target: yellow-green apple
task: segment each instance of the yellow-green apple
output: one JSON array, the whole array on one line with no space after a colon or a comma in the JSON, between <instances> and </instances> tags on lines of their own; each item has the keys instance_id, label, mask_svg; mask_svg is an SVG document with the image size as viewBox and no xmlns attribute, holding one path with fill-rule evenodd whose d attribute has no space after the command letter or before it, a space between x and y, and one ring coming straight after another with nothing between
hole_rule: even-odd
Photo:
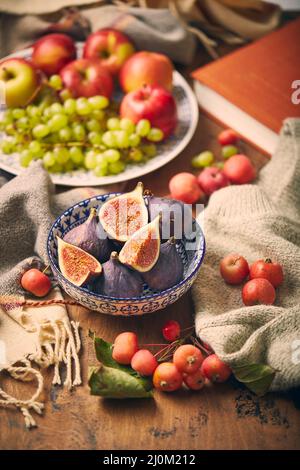
<instances>
[{"instance_id":1,"label":"yellow-green apple","mask_svg":"<svg viewBox=\"0 0 300 470\"><path fill-rule=\"evenodd\" d=\"M20 58L10 58L0 62L0 79L4 84L6 105L9 107L15 107L24 106L32 100L40 88L40 82L41 84L40 75L33 65L24 59Z\"/></svg>"},{"instance_id":2,"label":"yellow-green apple","mask_svg":"<svg viewBox=\"0 0 300 470\"><path fill-rule=\"evenodd\" d=\"M118 74L121 68L126 61L135 51L134 47L128 36L115 29L107 28L95 32L88 37L83 50L83 57L91 59L99 59L101 63L110 73L114 75Z\"/></svg>"},{"instance_id":3,"label":"yellow-green apple","mask_svg":"<svg viewBox=\"0 0 300 470\"><path fill-rule=\"evenodd\" d=\"M32 60L35 65L47 75L57 74L65 65L76 58L76 48L73 40L68 36L64 34L50 34L41 38L33 45Z\"/></svg>"},{"instance_id":4,"label":"yellow-green apple","mask_svg":"<svg viewBox=\"0 0 300 470\"><path fill-rule=\"evenodd\" d=\"M59 72L64 85L64 87L70 91L73 97L90 97L96 95L102 95L108 98L112 95L113 89L113 82L111 74L102 66L99 60L91 59L78 59L68 64Z\"/></svg>"},{"instance_id":5,"label":"yellow-green apple","mask_svg":"<svg viewBox=\"0 0 300 470\"><path fill-rule=\"evenodd\" d=\"M135 123L142 119L148 119L150 122L152 127L160 128L164 134L164 138L168 137L175 129L177 122L177 114L176 103L171 93L162 87L158 86L144 85L144 86L125 95L121 102L120 111L121 117L130 119Z\"/></svg>"},{"instance_id":6,"label":"yellow-green apple","mask_svg":"<svg viewBox=\"0 0 300 470\"><path fill-rule=\"evenodd\" d=\"M134 53L125 63L120 72L120 84L124 92L129 92L139 88L145 84L152 85L160 85L168 90L172 90L173 65L167 56L157 53L145 51Z\"/></svg>"},{"instance_id":7,"label":"yellow-green apple","mask_svg":"<svg viewBox=\"0 0 300 470\"><path fill-rule=\"evenodd\" d=\"M206 167L198 176L198 182L200 186L206 195L210 195L217 190L221 188L229 185L229 181L227 177L224 172L220 169L216 167Z\"/></svg>"}]
</instances>

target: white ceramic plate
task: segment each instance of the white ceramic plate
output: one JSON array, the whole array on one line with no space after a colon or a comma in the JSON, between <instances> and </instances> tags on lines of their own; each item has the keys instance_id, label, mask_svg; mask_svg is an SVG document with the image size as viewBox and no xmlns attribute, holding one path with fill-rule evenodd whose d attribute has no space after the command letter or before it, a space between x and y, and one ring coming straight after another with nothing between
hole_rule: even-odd
<instances>
[{"instance_id":1,"label":"white ceramic plate","mask_svg":"<svg viewBox=\"0 0 300 470\"><path fill-rule=\"evenodd\" d=\"M157 145L158 155L144 164L132 164L127 166L124 172L113 176L97 177L90 171L81 169L61 174L51 174L52 180L55 184L69 186L97 186L117 183L140 177L153 171L163 166L180 154L189 143L195 131L198 120L198 107L196 97L185 79L176 71L173 72L173 94L176 101L178 114L178 124L174 134L164 142ZM10 155L6 155L0 152L0 168L12 174L17 175L23 170L19 163L19 155L15 153ZM31 56L31 47L10 56L27 58ZM78 55L80 56L82 45L78 43ZM0 140L4 135L0 133Z\"/></svg>"}]
</instances>

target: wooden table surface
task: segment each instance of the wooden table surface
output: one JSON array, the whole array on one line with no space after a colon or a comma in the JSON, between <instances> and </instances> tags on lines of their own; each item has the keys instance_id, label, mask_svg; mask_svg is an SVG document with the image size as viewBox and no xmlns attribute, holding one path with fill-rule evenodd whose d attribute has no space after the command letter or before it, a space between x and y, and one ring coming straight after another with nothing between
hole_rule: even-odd
<instances>
[{"instance_id":1,"label":"wooden table surface","mask_svg":"<svg viewBox=\"0 0 300 470\"><path fill-rule=\"evenodd\" d=\"M89 329L110 342L117 334L125 330L137 331L141 343L161 342L161 327L167 319L177 319L184 328L193 324L193 303L189 292L184 297L166 309L137 318L117 318L92 312L80 307L69 308L70 317L81 322L83 346L81 357L84 385L71 392L51 386L52 370L45 373L44 397L46 404L44 416L37 418L38 428L29 431L25 429L22 416L12 410L0 410L0 449L7 449L167 449L300 449L300 393L270 394L262 398L258 398L234 382L208 387L199 392L180 391L173 394L155 393L155 399L115 401L90 396L87 384L87 367L96 363L91 340L87 337ZM187 149L175 160L157 171L142 178L144 185L158 195L166 195L168 191L168 179L178 171L190 171L190 158L201 150L210 148L218 154L220 150L215 139L221 128L201 113L195 135ZM244 143L242 151L249 155L259 169L269 159ZM4 382L7 390L14 394L20 394L20 383ZM134 188L135 180L127 183L127 189ZM24 393L29 393L29 385L25 386ZM200 57L198 64L204 62Z\"/></svg>"}]
</instances>

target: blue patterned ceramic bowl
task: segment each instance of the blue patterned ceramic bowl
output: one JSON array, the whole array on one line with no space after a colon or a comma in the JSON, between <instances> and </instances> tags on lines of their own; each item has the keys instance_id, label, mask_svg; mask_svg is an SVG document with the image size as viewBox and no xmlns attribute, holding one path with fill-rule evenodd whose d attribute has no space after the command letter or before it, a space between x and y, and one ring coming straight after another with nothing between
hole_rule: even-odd
<instances>
[{"instance_id":1,"label":"blue patterned ceramic bowl","mask_svg":"<svg viewBox=\"0 0 300 470\"><path fill-rule=\"evenodd\" d=\"M47 248L50 264L54 274L58 282L66 293L70 295L73 299L91 310L106 314L127 316L136 315L141 315L159 310L173 303L181 297L192 285L198 273L198 271L202 263L205 251L205 241L203 233L195 219L193 219L193 234L191 238L183 238L176 246L182 258L184 265L184 278L181 282L166 290L158 292L152 290L145 284L142 296L130 298L110 297L94 293L86 288L75 286L62 275L58 267L57 252L57 236L63 238L66 233L86 220L89 214L91 208L99 208L107 198L115 196L120 193L110 193L112 194L101 195L84 200L71 207L56 219L50 230L47 244ZM186 249L192 245L193 249Z\"/></svg>"}]
</instances>

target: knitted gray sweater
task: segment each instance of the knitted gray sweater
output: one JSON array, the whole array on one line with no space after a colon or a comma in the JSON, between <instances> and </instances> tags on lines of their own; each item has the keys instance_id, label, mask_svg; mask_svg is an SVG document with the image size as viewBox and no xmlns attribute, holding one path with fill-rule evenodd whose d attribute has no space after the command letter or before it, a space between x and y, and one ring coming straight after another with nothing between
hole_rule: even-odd
<instances>
[{"instance_id":1,"label":"knitted gray sweater","mask_svg":"<svg viewBox=\"0 0 300 470\"><path fill-rule=\"evenodd\" d=\"M257 185L232 186L221 190L213 194L201 220L207 243L207 251L204 262L192 291L196 313L196 331L201 338L210 344L217 354L235 370L242 366L253 364L267 364L276 371L270 390L284 390L300 385L300 212L300 119L287 119L282 129L279 147L269 163L264 167L260 173ZM245 257L251 263L258 259L266 257L276 260L284 266L284 284L277 289L275 305L244 307L241 297L241 286L228 286L219 275L219 262L229 252L236 252Z\"/></svg>"}]
</instances>

